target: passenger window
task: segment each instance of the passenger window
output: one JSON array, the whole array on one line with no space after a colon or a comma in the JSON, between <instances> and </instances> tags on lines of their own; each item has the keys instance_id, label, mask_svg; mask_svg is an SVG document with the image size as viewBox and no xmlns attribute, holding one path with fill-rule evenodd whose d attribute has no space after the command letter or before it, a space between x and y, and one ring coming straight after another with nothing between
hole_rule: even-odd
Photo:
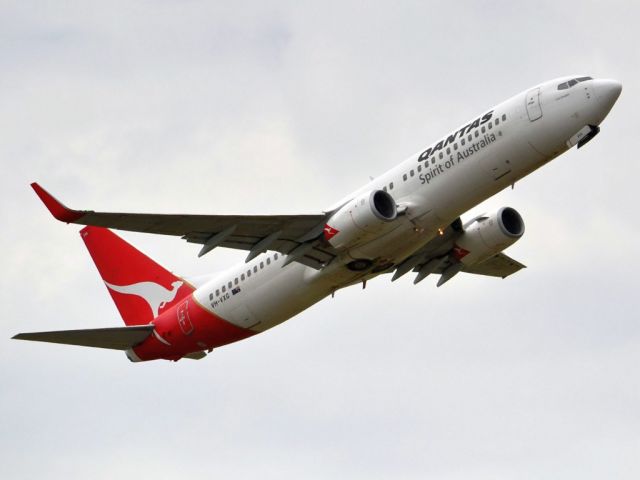
<instances>
[{"instance_id":1,"label":"passenger window","mask_svg":"<svg viewBox=\"0 0 640 480\"><path fill-rule=\"evenodd\" d=\"M481 128L481 132L484 134L486 131L485 126L482 126Z\"/></svg>"},{"instance_id":2,"label":"passenger window","mask_svg":"<svg viewBox=\"0 0 640 480\"><path fill-rule=\"evenodd\" d=\"M406 181L407 179L407 174L403 174L403 180Z\"/></svg>"},{"instance_id":3,"label":"passenger window","mask_svg":"<svg viewBox=\"0 0 640 480\"><path fill-rule=\"evenodd\" d=\"M269 265L270 265L271 261L271 259L269 256L266 260L266 264Z\"/></svg>"},{"instance_id":4,"label":"passenger window","mask_svg":"<svg viewBox=\"0 0 640 480\"><path fill-rule=\"evenodd\" d=\"M274 256L274 260L277 260L278 258L278 253L275 253Z\"/></svg>"},{"instance_id":5,"label":"passenger window","mask_svg":"<svg viewBox=\"0 0 640 480\"><path fill-rule=\"evenodd\" d=\"M211 294L210 292L209 299L212 300L213 300L214 296L213 291Z\"/></svg>"},{"instance_id":6,"label":"passenger window","mask_svg":"<svg viewBox=\"0 0 640 480\"><path fill-rule=\"evenodd\" d=\"M502 116L502 120L503 122L506 121L506 114L503 114Z\"/></svg>"},{"instance_id":7,"label":"passenger window","mask_svg":"<svg viewBox=\"0 0 640 480\"><path fill-rule=\"evenodd\" d=\"M479 138L479 133L476 129L475 134L476 139L478 136Z\"/></svg>"},{"instance_id":8,"label":"passenger window","mask_svg":"<svg viewBox=\"0 0 640 480\"><path fill-rule=\"evenodd\" d=\"M258 267L256 266L253 267L253 272L256 273L257 273Z\"/></svg>"},{"instance_id":9,"label":"passenger window","mask_svg":"<svg viewBox=\"0 0 640 480\"><path fill-rule=\"evenodd\" d=\"M223 285L221 288L222 293L225 293L226 291L226 286Z\"/></svg>"},{"instance_id":10,"label":"passenger window","mask_svg":"<svg viewBox=\"0 0 640 480\"><path fill-rule=\"evenodd\" d=\"M468 136L468 140L470 143L473 139L473 138L472 134L469 134Z\"/></svg>"},{"instance_id":11,"label":"passenger window","mask_svg":"<svg viewBox=\"0 0 640 480\"><path fill-rule=\"evenodd\" d=\"M220 294L219 288L218 290L217 288L215 294L217 298Z\"/></svg>"},{"instance_id":12,"label":"passenger window","mask_svg":"<svg viewBox=\"0 0 640 480\"><path fill-rule=\"evenodd\" d=\"M247 278L251 277L252 272L250 268L248 271L247 269Z\"/></svg>"},{"instance_id":13,"label":"passenger window","mask_svg":"<svg viewBox=\"0 0 640 480\"><path fill-rule=\"evenodd\" d=\"M414 175L414 171L412 168L410 171L410 176L413 177Z\"/></svg>"},{"instance_id":14,"label":"passenger window","mask_svg":"<svg viewBox=\"0 0 640 480\"><path fill-rule=\"evenodd\" d=\"M446 150L447 155L450 155L451 154L451 150L448 146Z\"/></svg>"},{"instance_id":15,"label":"passenger window","mask_svg":"<svg viewBox=\"0 0 640 480\"><path fill-rule=\"evenodd\" d=\"M433 164L435 164L436 160L435 157L436 156L432 157L431 162Z\"/></svg>"},{"instance_id":16,"label":"passenger window","mask_svg":"<svg viewBox=\"0 0 640 480\"><path fill-rule=\"evenodd\" d=\"M421 172L422 169L422 165L418 165L417 170L419 172Z\"/></svg>"},{"instance_id":17,"label":"passenger window","mask_svg":"<svg viewBox=\"0 0 640 480\"><path fill-rule=\"evenodd\" d=\"M384 193L385 192L387 192L387 188L385 185L383 188Z\"/></svg>"},{"instance_id":18,"label":"passenger window","mask_svg":"<svg viewBox=\"0 0 640 480\"><path fill-rule=\"evenodd\" d=\"M497 117L495 120L495 125L498 126L500 121L499 117L498 119Z\"/></svg>"},{"instance_id":19,"label":"passenger window","mask_svg":"<svg viewBox=\"0 0 640 480\"><path fill-rule=\"evenodd\" d=\"M238 285L239 281L239 280L237 276L234 280L234 284L237 285Z\"/></svg>"},{"instance_id":20,"label":"passenger window","mask_svg":"<svg viewBox=\"0 0 640 480\"><path fill-rule=\"evenodd\" d=\"M260 269L263 269L264 267L264 263L262 260L260 263Z\"/></svg>"},{"instance_id":21,"label":"passenger window","mask_svg":"<svg viewBox=\"0 0 640 480\"><path fill-rule=\"evenodd\" d=\"M453 144L454 151L455 150L459 149L458 148L457 142Z\"/></svg>"},{"instance_id":22,"label":"passenger window","mask_svg":"<svg viewBox=\"0 0 640 480\"><path fill-rule=\"evenodd\" d=\"M389 188L390 190L394 188L394 185L392 181L389 185Z\"/></svg>"},{"instance_id":23,"label":"passenger window","mask_svg":"<svg viewBox=\"0 0 640 480\"><path fill-rule=\"evenodd\" d=\"M241 274L240 280L243 281L245 280L245 274L243 274L245 273Z\"/></svg>"},{"instance_id":24,"label":"passenger window","mask_svg":"<svg viewBox=\"0 0 640 480\"><path fill-rule=\"evenodd\" d=\"M464 146L465 144L466 143L464 138L462 138L461 141L461 145Z\"/></svg>"},{"instance_id":25,"label":"passenger window","mask_svg":"<svg viewBox=\"0 0 640 480\"><path fill-rule=\"evenodd\" d=\"M230 290L232 287L232 283L230 280L227 285Z\"/></svg>"},{"instance_id":26,"label":"passenger window","mask_svg":"<svg viewBox=\"0 0 640 480\"><path fill-rule=\"evenodd\" d=\"M488 129L492 129L492 122L489 122L487 125Z\"/></svg>"},{"instance_id":27,"label":"passenger window","mask_svg":"<svg viewBox=\"0 0 640 480\"><path fill-rule=\"evenodd\" d=\"M443 159L444 155L443 152L440 152L439 154L439 158L442 159Z\"/></svg>"}]
</instances>

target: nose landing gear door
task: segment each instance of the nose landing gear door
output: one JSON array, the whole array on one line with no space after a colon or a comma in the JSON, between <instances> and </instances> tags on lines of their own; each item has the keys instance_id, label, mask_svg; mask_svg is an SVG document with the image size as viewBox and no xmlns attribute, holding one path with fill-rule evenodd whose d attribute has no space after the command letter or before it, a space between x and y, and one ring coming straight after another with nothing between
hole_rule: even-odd
<instances>
[{"instance_id":1,"label":"nose landing gear door","mask_svg":"<svg viewBox=\"0 0 640 480\"><path fill-rule=\"evenodd\" d=\"M539 98L540 94L540 88L536 88L527 92L526 99L526 108L529 119L532 122L542 117L542 111Z\"/></svg>"}]
</instances>

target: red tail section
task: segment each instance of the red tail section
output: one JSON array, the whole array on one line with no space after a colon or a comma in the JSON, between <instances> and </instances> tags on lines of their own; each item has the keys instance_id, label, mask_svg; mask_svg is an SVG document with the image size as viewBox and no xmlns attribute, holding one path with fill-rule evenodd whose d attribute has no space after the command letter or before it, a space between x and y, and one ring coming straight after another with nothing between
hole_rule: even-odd
<instances>
[{"instance_id":1,"label":"red tail section","mask_svg":"<svg viewBox=\"0 0 640 480\"><path fill-rule=\"evenodd\" d=\"M155 319L160 313L174 305L194 291L193 287L180 278L168 271L109 230L101 227L87 226L81 230L81 236L126 325L138 325L147 324Z\"/></svg>"}]
</instances>

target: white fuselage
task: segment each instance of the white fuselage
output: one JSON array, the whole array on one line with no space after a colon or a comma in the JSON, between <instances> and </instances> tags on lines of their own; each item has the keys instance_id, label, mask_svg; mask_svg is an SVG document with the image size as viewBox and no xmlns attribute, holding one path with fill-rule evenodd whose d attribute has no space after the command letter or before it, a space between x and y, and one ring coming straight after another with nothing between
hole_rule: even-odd
<instances>
[{"instance_id":1,"label":"white fuselage","mask_svg":"<svg viewBox=\"0 0 640 480\"><path fill-rule=\"evenodd\" d=\"M550 81L523 92L501 103L440 139L346 197L327 211L332 211L362 193L377 190L386 190L405 213L395 221L393 229L367 242L345 251L325 268L317 270L295 262L283 267L285 255L268 252L247 263L237 265L198 288L194 294L199 303L218 316L238 326L258 332L268 329L292 317L340 288L375 277L378 273L351 271L344 266L354 259L366 258L377 264L399 263L439 234L438 229L446 227L462 214L506 187L514 183L570 148L570 139L589 125L598 126L608 113L617 97L614 82L606 80L586 80L563 90L557 86L575 76Z\"/></svg>"}]
</instances>

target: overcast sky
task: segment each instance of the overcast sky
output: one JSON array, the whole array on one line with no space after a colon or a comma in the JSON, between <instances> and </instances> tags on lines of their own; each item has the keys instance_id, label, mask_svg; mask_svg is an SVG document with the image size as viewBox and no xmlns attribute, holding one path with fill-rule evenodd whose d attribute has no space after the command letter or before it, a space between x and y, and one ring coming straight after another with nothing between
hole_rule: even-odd
<instances>
[{"instance_id":1,"label":"overcast sky","mask_svg":"<svg viewBox=\"0 0 640 480\"><path fill-rule=\"evenodd\" d=\"M0 86L2 265L1 303L4 307L0 344L0 477L16 479L208 478L339 479L637 479L640 475L640 381L638 167L639 6L634 2L545 1L541 2L221 2L179 1L31 2L0 1ZM202 361L130 363L122 353L8 340L21 331L118 326L122 323L77 233L79 228L54 221L28 186L36 180L75 208L176 213L315 213L494 104L537 83L575 73L619 79L625 88L598 137L583 149L571 151L467 214L508 205L521 211L528 231L507 253L529 266L506 281L460 275L439 290L433 278L414 286L409 275L392 284L386 276L360 288L344 290L267 333L217 350ZM198 260L198 247L175 238L123 233L123 237L172 270L185 275L222 270L245 256L222 248Z\"/></svg>"}]
</instances>

